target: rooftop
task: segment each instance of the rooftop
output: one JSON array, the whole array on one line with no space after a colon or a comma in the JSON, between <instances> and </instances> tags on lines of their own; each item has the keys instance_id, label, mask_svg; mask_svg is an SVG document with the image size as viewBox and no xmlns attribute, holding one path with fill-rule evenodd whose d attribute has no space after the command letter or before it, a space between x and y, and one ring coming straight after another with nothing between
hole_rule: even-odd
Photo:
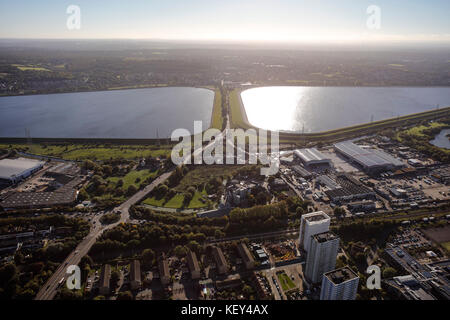
<instances>
[{"instance_id":1,"label":"rooftop","mask_svg":"<svg viewBox=\"0 0 450 320\"><path fill-rule=\"evenodd\" d=\"M222 250L218 247L213 247L212 252L216 263L218 267L225 266L227 266L227 263Z\"/></svg>"},{"instance_id":2,"label":"rooftop","mask_svg":"<svg viewBox=\"0 0 450 320\"><path fill-rule=\"evenodd\" d=\"M13 192L8 194L3 201L0 202L0 206L4 208L10 209L21 208L26 208L49 207L59 205L68 205L73 203L76 199L77 192L73 189L64 190L63 188L64 192L59 191L51 192Z\"/></svg>"},{"instance_id":3,"label":"rooftop","mask_svg":"<svg viewBox=\"0 0 450 320\"><path fill-rule=\"evenodd\" d=\"M372 167L393 165L394 166L402 166L403 164L401 161L391 156L383 151L374 149L365 149L349 141L344 141L346 142L341 142L334 145L337 150L343 153L347 156L352 158L361 165L365 167Z\"/></svg>"},{"instance_id":4,"label":"rooftop","mask_svg":"<svg viewBox=\"0 0 450 320\"><path fill-rule=\"evenodd\" d=\"M295 154L299 157L305 162L322 161L330 161L330 159L326 158L322 153L315 148L309 148L307 149L303 149L297 150L296 149Z\"/></svg>"},{"instance_id":5,"label":"rooftop","mask_svg":"<svg viewBox=\"0 0 450 320\"><path fill-rule=\"evenodd\" d=\"M22 175L25 171L31 170L44 165L44 162L39 161L30 159L22 158L16 159L6 159L0 160L0 178L9 179L9 178Z\"/></svg>"},{"instance_id":6,"label":"rooftop","mask_svg":"<svg viewBox=\"0 0 450 320\"><path fill-rule=\"evenodd\" d=\"M358 278L358 275L352 270L348 267L342 267L344 268L334 270L324 274L324 276L328 278L331 282L337 285L342 283L353 279Z\"/></svg>"},{"instance_id":7,"label":"rooftop","mask_svg":"<svg viewBox=\"0 0 450 320\"><path fill-rule=\"evenodd\" d=\"M326 232L314 235L313 238L317 240L320 243L322 243L333 240L338 239L338 236L333 233L329 231L327 232Z\"/></svg>"},{"instance_id":8,"label":"rooftop","mask_svg":"<svg viewBox=\"0 0 450 320\"><path fill-rule=\"evenodd\" d=\"M240 255L242 259L246 262L250 262L254 260L252 255L251 254L249 250L245 244L241 242L237 247Z\"/></svg>"},{"instance_id":9,"label":"rooftop","mask_svg":"<svg viewBox=\"0 0 450 320\"><path fill-rule=\"evenodd\" d=\"M200 268L198 260L196 255L194 251L189 250L187 254L187 260L189 268L192 271L190 272L200 271Z\"/></svg>"},{"instance_id":10,"label":"rooftop","mask_svg":"<svg viewBox=\"0 0 450 320\"><path fill-rule=\"evenodd\" d=\"M330 219L330 218L327 214L322 211L317 211L319 212L315 212L301 216L307 221L310 222L316 222Z\"/></svg>"},{"instance_id":11,"label":"rooftop","mask_svg":"<svg viewBox=\"0 0 450 320\"><path fill-rule=\"evenodd\" d=\"M140 262L137 260L133 260L130 266L130 280L133 281L141 281L141 275Z\"/></svg>"},{"instance_id":12,"label":"rooftop","mask_svg":"<svg viewBox=\"0 0 450 320\"><path fill-rule=\"evenodd\" d=\"M107 264L103 266L101 270L100 281L99 286L101 287L105 287L109 288L110 284L111 272L111 266L108 264Z\"/></svg>"},{"instance_id":13,"label":"rooftop","mask_svg":"<svg viewBox=\"0 0 450 320\"><path fill-rule=\"evenodd\" d=\"M164 257L162 257L159 261L159 268L160 276L161 278L166 277L170 277L170 274L168 262L166 258Z\"/></svg>"}]
</instances>

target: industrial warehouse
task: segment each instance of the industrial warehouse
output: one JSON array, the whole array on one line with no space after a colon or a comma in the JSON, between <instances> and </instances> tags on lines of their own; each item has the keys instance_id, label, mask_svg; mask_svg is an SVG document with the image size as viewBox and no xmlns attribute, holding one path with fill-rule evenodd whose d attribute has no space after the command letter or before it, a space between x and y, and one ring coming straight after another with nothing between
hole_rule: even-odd
<instances>
[{"instance_id":1,"label":"industrial warehouse","mask_svg":"<svg viewBox=\"0 0 450 320\"><path fill-rule=\"evenodd\" d=\"M0 160L0 185L8 186L17 184L19 182L25 179L34 173L42 169L45 163L40 161L29 159L21 158L16 159L6 159Z\"/></svg>"},{"instance_id":2,"label":"industrial warehouse","mask_svg":"<svg viewBox=\"0 0 450 320\"><path fill-rule=\"evenodd\" d=\"M301 160L304 165L308 166L323 165L327 166L331 166L331 160L315 148L307 148L309 149L305 149L295 150L294 152L295 156L296 156Z\"/></svg>"},{"instance_id":3,"label":"industrial warehouse","mask_svg":"<svg viewBox=\"0 0 450 320\"><path fill-rule=\"evenodd\" d=\"M359 146L351 142L345 141L334 145L335 150L339 153L353 162L361 166L364 171L370 174L375 174L390 170L399 169L405 166L404 163L397 159L380 150L370 149L366 149Z\"/></svg>"},{"instance_id":4,"label":"industrial warehouse","mask_svg":"<svg viewBox=\"0 0 450 320\"><path fill-rule=\"evenodd\" d=\"M49 208L57 206L70 206L76 203L78 193L78 189L83 183L86 177L80 174L80 169L76 164L68 162L44 162L22 158L17 159L5 159L0 161L2 178L3 185L4 189L0 195L0 208L6 211L25 209L30 209ZM39 174L34 175L32 174L39 171Z\"/></svg>"}]
</instances>

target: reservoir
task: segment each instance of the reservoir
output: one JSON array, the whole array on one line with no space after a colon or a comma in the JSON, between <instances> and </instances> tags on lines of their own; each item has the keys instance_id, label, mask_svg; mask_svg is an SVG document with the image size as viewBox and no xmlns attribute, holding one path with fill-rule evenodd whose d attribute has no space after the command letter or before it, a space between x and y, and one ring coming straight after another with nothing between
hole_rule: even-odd
<instances>
[{"instance_id":1,"label":"reservoir","mask_svg":"<svg viewBox=\"0 0 450 320\"><path fill-rule=\"evenodd\" d=\"M310 133L314 133L356 125L434 109L450 105L450 88L446 87L433 88L397 87L262 87L245 90L241 94L243 104L249 122L254 126L269 130L290 131Z\"/></svg>"},{"instance_id":2,"label":"reservoir","mask_svg":"<svg viewBox=\"0 0 450 320\"><path fill-rule=\"evenodd\" d=\"M169 138L174 129L183 128L193 132L194 121L203 121L203 130L210 126L214 97L214 92L209 89L177 87L166 88L158 88L60 94L0 97L0 137L25 137L25 130L29 129L31 137L48 138L157 138Z\"/></svg>"},{"instance_id":3,"label":"reservoir","mask_svg":"<svg viewBox=\"0 0 450 320\"><path fill-rule=\"evenodd\" d=\"M435 146L442 148L449 149L450 151L450 140L448 136L449 134L450 136L450 129L444 129L432 140L429 142Z\"/></svg>"}]
</instances>

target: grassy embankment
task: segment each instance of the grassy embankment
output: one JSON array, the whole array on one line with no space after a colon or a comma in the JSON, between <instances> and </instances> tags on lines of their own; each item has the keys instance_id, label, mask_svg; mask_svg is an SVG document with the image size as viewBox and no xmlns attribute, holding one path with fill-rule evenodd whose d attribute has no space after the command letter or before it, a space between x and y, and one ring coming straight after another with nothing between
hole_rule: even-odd
<instances>
[{"instance_id":1,"label":"grassy embankment","mask_svg":"<svg viewBox=\"0 0 450 320\"><path fill-rule=\"evenodd\" d=\"M171 146L128 145L105 145L83 144L5 144L0 144L0 149L14 149L18 151L29 153L42 156L46 156L60 158L67 160L96 160L100 161L122 159L127 160L140 159L144 157L149 157L170 156L171 150Z\"/></svg>"},{"instance_id":2,"label":"grassy embankment","mask_svg":"<svg viewBox=\"0 0 450 320\"><path fill-rule=\"evenodd\" d=\"M211 122L210 128L215 128L221 130L222 128L223 121L222 114L222 96L220 90L216 88L214 91L215 92L213 108Z\"/></svg>"}]
</instances>

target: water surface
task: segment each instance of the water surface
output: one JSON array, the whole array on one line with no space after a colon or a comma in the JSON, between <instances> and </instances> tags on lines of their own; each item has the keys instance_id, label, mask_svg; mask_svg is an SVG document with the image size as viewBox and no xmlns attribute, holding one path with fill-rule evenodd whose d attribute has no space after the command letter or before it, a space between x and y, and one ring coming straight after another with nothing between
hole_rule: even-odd
<instances>
[{"instance_id":1,"label":"water surface","mask_svg":"<svg viewBox=\"0 0 450 320\"><path fill-rule=\"evenodd\" d=\"M241 95L248 120L251 124L257 127L270 130L294 131L298 132L313 133L346 127L434 109L438 106L450 106L450 88L445 87L441 88L359 87L263 87L244 90Z\"/></svg>"},{"instance_id":2,"label":"water surface","mask_svg":"<svg viewBox=\"0 0 450 320\"><path fill-rule=\"evenodd\" d=\"M449 134L450 136L450 129L443 129L432 141L431 139L430 143L436 146L441 148L450 149L450 140L448 136Z\"/></svg>"},{"instance_id":3,"label":"water surface","mask_svg":"<svg viewBox=\"0 0 450 320\"><path fill-rule=\"evenodd\" d=\"M6 97L0 97L0 137L25 137L25 129L29 130L32 137L59 138L157 138L168 138L174 129L184 128L193 133L193 124L195 120L202 121L205 129L210 125L214 96L214 92L210 90L197 88L167 87L163 88L73 93Z\"/></svg>"}]
</instances>

